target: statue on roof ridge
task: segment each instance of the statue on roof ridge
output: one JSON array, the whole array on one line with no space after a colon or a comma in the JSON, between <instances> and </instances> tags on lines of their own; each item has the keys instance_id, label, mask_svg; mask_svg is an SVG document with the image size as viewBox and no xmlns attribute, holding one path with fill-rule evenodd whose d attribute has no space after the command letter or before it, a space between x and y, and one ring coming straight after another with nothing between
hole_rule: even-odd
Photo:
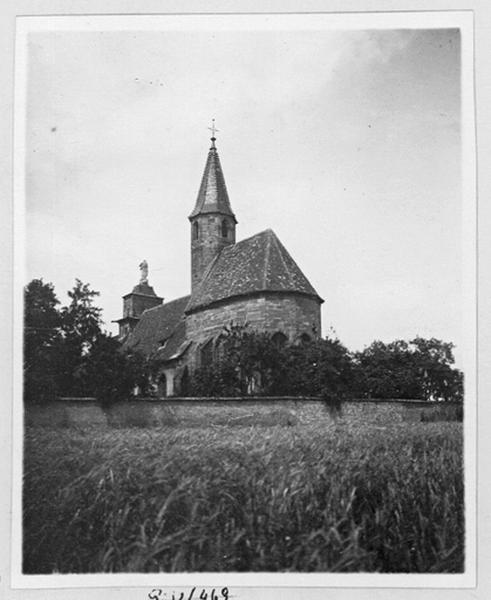
<instances>
[{"instance_id":1,"label":"statue on roof ridge","mask_svg":"<svg viewBox=\"0 0 491 600\"><path fill-rule=\"evenodd\" d=\"M140 284L147 284L148 286L148 264L146 260L144 259L140 264L139 266L140 270Z\"/></svg>"}]
</instances>

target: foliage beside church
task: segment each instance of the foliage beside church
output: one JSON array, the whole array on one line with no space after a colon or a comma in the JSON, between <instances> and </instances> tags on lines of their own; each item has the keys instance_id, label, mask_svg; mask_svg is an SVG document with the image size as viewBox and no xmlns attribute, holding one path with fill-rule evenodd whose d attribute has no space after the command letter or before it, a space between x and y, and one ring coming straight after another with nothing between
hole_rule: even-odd
<instances>
[{"instance_id":1,"label":"foliage beside church","mask_svg":"<svg viewBox=\"0 0 491 600\"><path fill-rule=\"evenodd\" d=\"M341 399L347 398L351 395L353 378L352 361L348 350L336 339L306 339L295 344L289 343L286 336L255 331L246 326L232 326L225 328L214 350L214 356L210 356L206 364L195 371L188 393L194 396L245 396L249 395L270 396L334 396Z\"/></svg>"},{"instance_id":2,"label":"foliage beside church","mask_svg":"<svg viewBox=\"0 0 491 600\"><path fill-rule=\"evenodd\" d=\"M428 340L418 337L409 342L398 340L388 344L377 341L361 352L351 353L335 338L304 338L293 344L284 336L232 324L224 329L215 343L204 347L200 366L180 381L177 393L183 396L320 396L333 401L353 398L386 398L463 400L463 374L453 366L453 345L434 339ZM102 330L101 310L94 305L94 299L99 295L79 280L69 294L69 305L61 307L52 284L33 279L25 288L24 387L25 402L46 402L57 396L95 397L106 403L127 399L137 390L140 396L159 395L158 382L161 365L158 353L150 356L125 349L119 341Z\"/></svg>"},{"instance_id":3,"label":"foliage beside church","mask_svg":"<svg viewBox=\"0 0 491 600\"><path fill-rule=\"evenodd\" d=\"M60 396L87 397L97 397L105 401L121 399L129 396L137 384L144 391L150 386L151 365L145 357L136 353L122 351L120 342L102 330L101 308L94 306L94 300L99 294L79 280L68 294L70 302L61 308L52 283L45 283L40 279L34 279L26 287L24 293L25 320L24 325L24 400L29 403L43 403Z\"/></svg>"}]
</instances>

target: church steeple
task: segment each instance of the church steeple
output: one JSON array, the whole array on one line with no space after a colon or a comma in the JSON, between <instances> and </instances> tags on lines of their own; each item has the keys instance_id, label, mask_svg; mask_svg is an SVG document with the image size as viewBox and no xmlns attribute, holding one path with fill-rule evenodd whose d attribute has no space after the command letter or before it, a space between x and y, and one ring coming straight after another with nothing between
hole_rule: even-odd
<instances>
[{"instance_id":1,"label":"church steeple","mask_svg":"<svg viewBox=\"0 0 491 600\"><path fill-rule=\"evenodd\" d=\"M189 218L191 219L197 215L204 214L218 213L232 217L235 223L237 223L236 219L231 207L218 153L215 145L216 139L215 134L218 130L215 128L213 119L211 143L209 151L198 195L195 206Z\"/></svg>"},{"instance_id":2,"label":"church steeple","mask_svg":"<svg viewBox=\"0 0 491 600\"><path fill-rule=\"evenodd\" d=\"M235 229L237 221L231 207L223 173L215 143L217 130L213 119L211 143L195 206L189 217L191 224L191 250L192 292L200 282L207 266L224 247L235 243Z\"/></svg>"}]
</instances>

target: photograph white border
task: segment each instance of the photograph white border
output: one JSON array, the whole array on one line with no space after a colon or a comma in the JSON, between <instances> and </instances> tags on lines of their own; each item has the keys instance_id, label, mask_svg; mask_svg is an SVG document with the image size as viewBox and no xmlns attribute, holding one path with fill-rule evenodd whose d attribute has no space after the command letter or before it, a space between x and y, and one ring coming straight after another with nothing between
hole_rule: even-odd
<instances>
[{"instance_id":1,"label":"photograph white border","mask_svg":"<svg viewBox=\"0 0 491 600\"><path fill-rule=\"evenodd\" d=\"M11 584L13 588L46 588L191 586L195 580L201 586L241 586L256 585L276 587L421 588L473 588L476 584L476 405L477 399L476 364L476 175L473 61L473 15L471 11L434 12L275 14L226 14L113 15L18 17L16 35L14 124L14 266L13 425L12 539ZM466 398L464 423L466 532L466 569L464 574L386 574L351 573L347 574L323 573L218 573L35 575L21 574L22 532L21 516L23 421L22 396L22 345L25 231L25 114L27 78L27 35L32 31L69 31L192 30L235 30L335 29L454 28L461 29L462 83L462 132L464 280L465 295L463 299L465 340L463 348Z\"/></svg>"}]
</instances>

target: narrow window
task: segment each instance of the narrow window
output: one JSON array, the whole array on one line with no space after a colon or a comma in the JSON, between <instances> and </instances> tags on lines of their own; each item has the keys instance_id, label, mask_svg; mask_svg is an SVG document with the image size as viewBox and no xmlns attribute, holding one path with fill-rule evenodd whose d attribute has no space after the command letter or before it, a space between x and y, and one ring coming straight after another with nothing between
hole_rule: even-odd
<instances>
[{"instance_id":1,"label":"narrow window","mask_svg":"<svg viewBox=\"0 0 491 600\"><path fill-rule=\"evenodd\" d=\"M180 382L180 395L185 397L189 395L190 380L188 368L186 365L182 374Z\"/></svg>"},{"instance_id":2,"label":"narrow window","mask_svg":"<svg viewBox=\"0 0 491 600\"><path fill-rule=\"evenodd\" d=\"M161 397L166 397L167 395L167 379L165 373L162 373L159 378L158 383L158 395Z\"/></svg>"},{"instance_id":3,"label":"narrow window","mask_svg":"<svg viewBox=\"0 0 491 600\"><path fill-rule=\"evenodd\" d=\"M221 224L221 234L223 238L227 238L228 236L228 224L226 220L224 219Z\"/></svg>"},{"instance_id":4,"label":"narrow window","mask_svg":"<svg viewBox=\"0 0 491 600\"><path fill-rule=\"evenodd\" d=\"M199 237L199 225L197 221L196 220L193 224L193 240L197 240Z\"/></svg>"}]
</instances>

